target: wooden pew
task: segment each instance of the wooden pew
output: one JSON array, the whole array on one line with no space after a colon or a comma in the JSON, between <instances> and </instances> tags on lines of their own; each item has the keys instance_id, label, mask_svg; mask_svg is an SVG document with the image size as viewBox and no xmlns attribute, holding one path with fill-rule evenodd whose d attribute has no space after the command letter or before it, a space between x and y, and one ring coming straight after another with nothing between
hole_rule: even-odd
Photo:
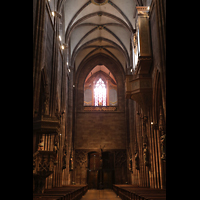
<instances>
[{"instance_id":1,"label":"wooden pew","mask_svg":"<svg viewBox=\"0 0 200 200\"><path fill-rule=\"evenodd\" d=\"M138 200L145 200L154 199L152 200L157 199L163 199L164 200L165 199L166 200L166 194L155 194L157 193L153 194L145 193L147 194L140 194Z\"/></svg>"},{"instance_id":2,"label":"wooden pew","mask_svg":"<svg viewBox=\"0 0 200 200\"><path fill-rule=\"evenodd\" d=\"M132 200L133 193L134 189L138 189L139 187L136 185L131 185L125 184L127 185L114 185L113 184L114 188L113 187L114 191L117 191L117 196L118 196L124 200ZM144 187L140 187L144 189L146 188Z\"/></svg>"},{"instance_id":3,"label":"wooden pew","mask_svg":"<svg viewBox=\"0 0 200 200\"><path fill-rule=\"evenodd\" d=\"M62 195L58 195L50 194L52 195L49 194L39 193L37 194L33 194L33 199L35 199L40 200L38 199L43 200L48 200L46 199L51 200L55 200L53 199L60 200L65 200L65 197Z\"/></svg>"},{"instance_id":4,"label":"wooden pew","mask_svg":"<svg viewBox=\"0 0 200 200\"><path fill-rule=\"evenodd\" d=\"M48 199L66 200L80 200L82 196L86 193L88 189L88 185L67 185L69 186L57 187L50 189L45 189L44 193L40 194L33 194L33 198L39 199L39 196L41 200L46 198L46 199L50 198Z\"/></svg>"},{"instance_id":5,"label":"wooden pew","mask_svg":"<svg viewBox=\"0 0 200 200\"><path fill-rule=\"evenodd\" d=\"M49 194L56 194L54 193L59 194L63 194L65 196L65 200L70 200L75 198L76 194L76 190L75 188L65 187L60 187L58 188L54 188L45 190L44 193Z\"/></svg>"},{"instance_id":6,"label":"wooden pew","mask_svg":"<svg viewBox=\"0 0 200 200\"><path fill-rule=\"evenodd\" d=\"M84 195L87 190L85 192L84 188L85 190L85 184L84 186L80 186L68 185L70 186L66 186L54 188L46 190L45 189L45 193L51 193L51 194L56 192L58 194L64 194L66 198L64 199L67 200L78 200Z\"/></svg>"},{"instance_id":7,"label":"wooden pew","mask_svg":"<svg viewBox=\"0 0 200 200\"><path fill-rule=\"evenodd\" d=\"M125 194L127 195L129 194L125 191L128 191L128 188L138 188L138 186L132 185L128 184L130 185L127 184L125 185L113 185L113 189L117 195L118 196L123 196L123 192L127 193Z\"/></svg>"},{"instance_id":8,"label":"wooden pew","mask_svg":"<svg viewBox=\"0 0 200 200\"><path fill-rule=\"evenodd\" d=\"M67 188L72 190L71 197L68 199L73 200L78 200L86 193L88 189L88 185L71 185L67 186L63 186L62 188Z\"/></svg>"},{"instance_id":9,"label":"wooden pew","mask_svg":"<svg viewBox=\"0 0 200 200\"><path fill-rule=\"evenodd\" d=\"M68 200L65 192L63 193L64 192L60 192L62 193L53 191L52 192L44 193L33 194L33 198L41 198L39 197L44 198L50 198L51 197L56 198L60 200Z\"/></svg>"},{"instance_id":10,"label":"wooden pew","mask_svg":"<svg viewBox=\"0 0 200 200\"><path fill-rule=\"evenodd\" d=\"M148 199L150 197L155 197L159 196L160 197L165 197L166 199L166 190L157 189L147 188L126 188L131 194L131 198L129 199L134 200L146 200L146 198Z\"/></svg>"},{"instance_id":11,"label":"wooden pew","mask_svg":"<svg viewBox=\"0 0 200 200\"><path fill-rule=\"evenodd\" d=\"M34 196L33 199L34 200L61 200L60 196L45 196L41 197L43 196L37 196L39 197Z\"/></svg>"},{"instance_id":12,"label":"wooden pew","mask_svg":"<svg viewBox=\"0 0 200 200\"><path fill-rule=\"evenodd\" d=\"M145 200L151 198L158 197L162 198L161 197L166 199L166 190L158 189L146 188L145 190L144 188L140 189L139 188L132 191L136 194L135 197L136 197L135 200Z\"/></svg>"},{"instance_id":13,"label":"wooden pew","mask_svg":"<svg viewBox=\"0 0 200 200\"><path fill-rule=\"evenodd\" d=\"M155 200L166 200L166 190L164 189L157 189L141 187L136 186L132 185L113 185L113 189L120 198L122 198L122 200Z\"/></svg>"},{"instance_id":14,"label":"wooden pew","mask_svg":"<svg viewBox=\"0 0 200 200\"><path fill-rule=\"evenodd\" d=\"M77 190L82 193L83 193L83 195L87 192L88 188L88 185L66 185L68 186L63 186L60 188L64 188L73 190Z\"/></svg>"}]
</instances>

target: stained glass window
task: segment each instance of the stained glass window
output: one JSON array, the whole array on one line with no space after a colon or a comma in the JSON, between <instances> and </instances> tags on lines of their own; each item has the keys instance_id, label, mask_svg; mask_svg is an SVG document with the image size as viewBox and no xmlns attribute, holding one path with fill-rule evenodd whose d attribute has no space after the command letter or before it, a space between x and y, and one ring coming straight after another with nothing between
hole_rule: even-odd
<instances>
[{"instance_id":1,"label":"stained glass window","mask_svg":"<svg viewBox=\"0 0 200 200\"><path fill-rule=\"evenodd\" d=\"M106 106L106 89L104 81L100 78L96 83L94 89L95 105L96 106Z\"/></svg>"}]
</instances>

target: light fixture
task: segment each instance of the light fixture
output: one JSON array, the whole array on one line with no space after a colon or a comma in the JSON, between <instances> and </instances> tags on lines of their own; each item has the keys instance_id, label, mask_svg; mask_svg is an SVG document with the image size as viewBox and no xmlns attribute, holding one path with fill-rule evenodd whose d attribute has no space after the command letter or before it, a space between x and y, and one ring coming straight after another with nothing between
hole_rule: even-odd
<instances>
[{"instance_id":1,"label":"light fixture","mask_svg":"<svg viewBox=\"0 0 200 200\"><path fill-rule=\"evenodd\" d=\"M132 72L132 68L130 71Z\"/></svg>"},{"instance_id":2,"label":"light fixture","mask_svg":"<svg viewBox=\"0 0 200 200\"><path fill-rule=\"evenodd\" d=\"M67 70L70 72L70 69Z\"/></svg>"},{"instance_id":3,"label":"light fixture","mask_svg":"<svg viewBox=\"0 0 200 200\"><path fill-rule=\"evenodd\" d=\"M151 125L153 125L153 122L151 122Z\"/></svg>"},{"instance_id":4,"label":"light fixture","mask_svg":"<svg viewBox=\"0 0 200 200\"><path fill-rule=\"evenodd\" d=\"M59 34L59 39L61 42L61 36Z\"/></svg>"},{"instance_id":5,"label":"light fixture","mask_svg":"<svg viewBox=\"0 0 200 200\"><path fill-rule=\"evenodd\" d=\"M66 65L68 65L68 62L66 62Z\"/></svg>"},{"instance_id":6,"label":"light fixture","mask_svg":"<svg viewBox=\"0 0 200 200\"><path fill-rule=\"evenodd\" d=\"M148 5L147 9L149 10L150 8Z\"/></svg>"},{"instance_id":7,"label":"light fixture","mask_svg":"<svg viewBox=\"0 0 200 200\"><path fill-rule=\"evenodd\" d=\"M59 13L60 12L54 11L50 13L52 14L52 15L57 17L60 18L63 16Z\"/></svg>"},{"instance_id":8,"label":"light fixture","mask_svg":"<svg viewBox=\"0 0 200 200\"><path fill-rule=\"evenodd\" d=\"M75 87L75 85L72 86Z\"/></svg>"},{"instance_id":9,"label":"light fixture","mask_svg":"<svg viewBox=\"0 0 200 200\"><path fill-rule=\"evenodd\" d=\"M61 49L63 49L63 50L67 48L68 46L68 45L64 43L61 45Z\"/></svg>"}]
</instances>

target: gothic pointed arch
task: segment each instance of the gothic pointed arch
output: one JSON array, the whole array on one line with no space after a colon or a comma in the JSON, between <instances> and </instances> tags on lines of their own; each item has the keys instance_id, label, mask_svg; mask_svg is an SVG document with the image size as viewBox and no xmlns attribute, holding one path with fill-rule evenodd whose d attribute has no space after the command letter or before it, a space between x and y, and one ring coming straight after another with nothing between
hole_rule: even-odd
<instances>
[{"instance_id":1,"label":"gothic pointed arch","mask_svg":"<svg viewBox=\"0 0 200 200\"><path fill-rule=\"evenodd\" d=\"M115 106L118 104L117 91L117 84L115 79L113 75L107 67L103 65L98 65L92 69L87 76L85 80L84 87L84 106Z\"/></svg>"},{"instance_id":2,"label":"gothic pointed arch","mask_svg":"<svg viewBox=\"0 0 200 200\"><path fill-rule=\"evenodd\" d=\"M112 58L104 54L97 54L93 56L92 56L85 61L81 63L77 71L75 79L76 90L78 90L79 92L76 97L76 101L78 109L84 110L84 106L95 106L95 104L94 89L95 85L100 78L102 78L103 82L107 84L107 89L109 85L109 88L106 94L107 100L106 106L117 106L119 110L123 109L124 98L119 98L119 97L123 96L123 91L124 81L123 81L125 73L121 65ZM90 99L88 96L84 100L84 94L86 95L90 95ZM92 85L93 81L95 81L96 82ZM98 68L102 70L100 70L96 69ZM120 87L117 86L120 85ZM81 89L82 92L80 92Z\"/></svg>"}]
</instances>

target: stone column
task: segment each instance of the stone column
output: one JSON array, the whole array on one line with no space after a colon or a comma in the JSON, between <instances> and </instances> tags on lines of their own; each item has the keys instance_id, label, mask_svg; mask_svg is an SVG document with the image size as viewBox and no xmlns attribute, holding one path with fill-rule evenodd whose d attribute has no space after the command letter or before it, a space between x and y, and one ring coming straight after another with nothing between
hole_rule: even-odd
<instances>
[{"instance_id":1,"label":"stone column","mask_svg":"<svg viewBox=\"0 0 200 200\"><path fill-rule=\"evenodd\" d=\"M36 117L39 110L39 100L40 92L41 74L41 70L44 64L44 32L45 18L45 14L46 0L40 0L42 1L37 1L37 8L35 22L35 31L33 35L33 40L34 38L33 45L33 117Z\"/></svg>"},{"instance_id":2,"label":"stone column","mask_svg":"<svg viewBox=\"0 0 200 200\"><path fill-rule=\"evenodd\" d=\"M58 61L58 51L60 47L59 46L58 38L59 30L59 18L55 15L54 31L54 35L53 42L54 40L53 47L53 65L52 70L51 83L51 87L50 104L50 116L55 116L56 110L56 97L57 83L57 79Z\"/></svg>"}]
</instances>

